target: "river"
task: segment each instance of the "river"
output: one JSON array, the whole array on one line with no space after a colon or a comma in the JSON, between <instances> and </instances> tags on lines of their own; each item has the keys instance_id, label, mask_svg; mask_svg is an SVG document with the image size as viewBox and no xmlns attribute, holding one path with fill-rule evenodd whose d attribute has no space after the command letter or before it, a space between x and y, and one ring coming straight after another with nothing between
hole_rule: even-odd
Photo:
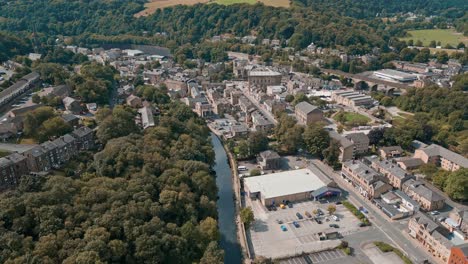
<instances>
[{"instance_id":1,"label":"river","mask_svg":"<svg viewBox=\"0 0 468 264\"><path fill-rule=\"evenodd\" d=\"M212 144L215 152L215 164L214 168L217 177L216 182L218 189L218 194L219 198L217 202L218 218L218 226L221 234L220 245L225 252L225 264L240 264L242 260L242 256L240 246L237 240L236 223L235 225L236 214L232 178L232 174L227 155L220 140L213 132L211 135Z\"/></svg>"}]
</instances>

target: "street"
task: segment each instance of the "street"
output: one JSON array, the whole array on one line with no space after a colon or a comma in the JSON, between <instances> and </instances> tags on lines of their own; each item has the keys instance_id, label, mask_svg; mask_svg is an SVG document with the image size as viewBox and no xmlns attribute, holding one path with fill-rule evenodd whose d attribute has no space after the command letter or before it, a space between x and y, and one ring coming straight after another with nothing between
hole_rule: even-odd
<instances>
[{"instance_id":1,"label":"street","mask_svg":"<svg viewBox=\"0 0 468 264\"><path fill-rule=\"evenodd\" d=\"M241 88L244 93L244 94L258 110L262 112L262 113L268 120L272 122L276 125L278 123L277 121L272 114L264 109L259 103L259 102L252 97L251 96L248 89L248 85L245 85L245 83L243 83Z\"/></svg>"},{"instance_id":2,"label":"street","mask_svg":"<svg viewBox=\"0 0 468 264\"><path fill-rule=\"evenodd\" d=\"M399 222L390 222L381 212L376 210L370 202L357 193L355 189L351 187L338 175L327 166L320 161L316 160L312 160L312 165L314 165L321 170L327 175L331 176L342 189L348 191L349 196L348 199L354 204L358 206L363 204L369 212L368 217L374 226L382 232L388 239L411 259L416 263L420 263L426 259L430 260L434 263L439 263L436 260L413 241L409 237L406 233L406 229L405 221L402 221L403 225Z\"/></svg>"}]
</instances>

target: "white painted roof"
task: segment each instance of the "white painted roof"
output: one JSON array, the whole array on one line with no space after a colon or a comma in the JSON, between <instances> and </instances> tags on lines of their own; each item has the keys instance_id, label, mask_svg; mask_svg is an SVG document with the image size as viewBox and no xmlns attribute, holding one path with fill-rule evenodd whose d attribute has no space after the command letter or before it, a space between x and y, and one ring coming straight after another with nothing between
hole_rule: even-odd
<instances>
[{"instance_id":1,"label":"white painted roof","mask_svg":"<svg viewBox=\"0 0 468 264\"><path fill-rule=\"evenodd\" d=\"M327 185L316 175L310 169L300 169L298 170L294 170L251 177L244 178L244 183L250 192L260 192L266 198L270 198L306 192L311 192Z\"/></svg>"}]
</instances>

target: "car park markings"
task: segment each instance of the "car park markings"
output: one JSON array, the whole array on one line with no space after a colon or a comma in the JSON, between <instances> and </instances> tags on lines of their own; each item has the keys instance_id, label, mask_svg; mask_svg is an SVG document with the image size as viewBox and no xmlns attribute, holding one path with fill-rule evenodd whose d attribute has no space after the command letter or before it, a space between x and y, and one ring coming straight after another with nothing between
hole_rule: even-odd
<instances>
[{"instance_id":1,"label":"car park markings","mask_svg":"<svg viewBox=\"0 0 468 264\"><path fill-rule=\"evenodd\" d=\"M312 253L308 255L310 259L311 259L313 263L324 263L331 260L334 260L347 257L346 256L346 255L343 251L339 250L332 250L328 251L324 251L315 253ZM298 264L296 263L304 264L302 263L307 264L307 263L304 258L305 257L296 257L290 259L284 260L279 263L284 264Z\"/></svg>"}]
</instances>

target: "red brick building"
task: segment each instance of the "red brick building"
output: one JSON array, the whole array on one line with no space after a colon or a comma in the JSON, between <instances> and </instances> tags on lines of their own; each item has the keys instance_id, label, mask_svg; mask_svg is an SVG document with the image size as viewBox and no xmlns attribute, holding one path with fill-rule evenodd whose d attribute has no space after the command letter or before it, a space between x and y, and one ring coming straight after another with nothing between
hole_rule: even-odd
<instances>
[{"instance_id":1,"label":"red brick building","mask_svg":"<svg viewBox=\"0 0 468 264\"><path fill-rule=\"evenodd\" d=\"M447 263L450 264L468 264L468 243L459 246L455 246L451 248L451 253L449 259Z\"/></svg>"}]
</instances>

